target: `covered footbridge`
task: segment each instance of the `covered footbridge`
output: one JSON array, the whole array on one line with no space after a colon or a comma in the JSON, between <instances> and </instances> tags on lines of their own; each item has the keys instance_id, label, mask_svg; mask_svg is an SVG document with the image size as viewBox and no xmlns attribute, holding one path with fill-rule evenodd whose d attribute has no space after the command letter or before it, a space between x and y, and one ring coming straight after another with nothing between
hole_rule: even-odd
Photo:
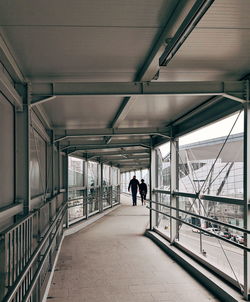
<instances>
[{"instance_id":1,"label":"covered footbridge","mask_svg":"<svg viewBox=\"0 0 250 302\"><path fill-rule=\"evenodd\" d=\"M59 301L179 301L194 301L194 297L226 301L249 300L250 288L250 166L249 162L250 130L249 83L250 61L250 1L238 0L82 0L0 1L0 280L0 301L45 301L53 298ZM129 181L135 175L148 185L147 206L134 208L126 195ZM167 255L161 256L158 246L148 246L149 240L142 236L144 232L198 280L180 274L180 267L173 264ZM130 259L137 253L145 253L147 273L139 258ZM88 233L78 231L104 216ZM164 279L169 267L173 274L173 283ZM115 260L110 262L103 258L102 251ZM211 293L206 292L197 282L205 283ZM136 277L131 284L130 273ZM89 286L78 283L84 279ZM85 252L83 259L79 249ZM187 280L180 285L178 280Z\"/></svg>"}]
</instances>

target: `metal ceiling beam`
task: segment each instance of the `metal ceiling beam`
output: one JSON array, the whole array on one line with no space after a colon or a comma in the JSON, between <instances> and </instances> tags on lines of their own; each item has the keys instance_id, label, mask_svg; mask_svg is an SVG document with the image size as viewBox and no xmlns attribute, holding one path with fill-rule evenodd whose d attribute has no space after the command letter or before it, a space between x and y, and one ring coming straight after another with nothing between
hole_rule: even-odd
<instances>
[{"instance_id":1,"label":"metal ceiling beam","mask_svg":"<svg viewBox=\"0 0 250 302\"><path fill-rule=\"evenodd\" d=\"M62 151L69 150L69 153L73 153L79 151L83 151L92 150L115 149L125 147L138 147L150 149L150 145L144 144L129 144L123 143L125 144L114 144L105 146L103 145L76 145L70 146L72 145L62 147L61 150ZM70 150L71 149L73 150Z\"/></svg>"},{"instance_id":2,"label":"metal ceiling beam","mask_svg":"<svg viewBox=\"0 0 250 302\"><path fill-rule=\"evenodd\" d=\"M120 161L137 160L144 160L149 159L149 155L132 156L130 156L126 157L128 158L122 157L110 157L102 156L101 154L100 158L107 160L118 162Z\"/></svg>"},{"instance_id":3,"label":"metal ceiling beam","mask_svg":"<svg viewBox=\"0 0 250 302\"><path fill-rule=\"evenodd\" d=\"M77 131L65 131L65 135L60 137L56 138L54 142L62 141L63 140L73 138L93 137L114 136L131 136L152 135L156 135L163 136L169 138L170 138L169 133L169 128L125 128L117 129L111 128L108 128L104 129L89 129Z\"/></svg>"},{"instance_id":4,"label":"metal ceiling beam","mask_svg":"<svg viewBox=\"0 0 250 302\"><path fill-rule=\"evenodd\" d=\"M190 95L199 96L220 95L234 99L235 97L240 98L244 101L245 85L244 81L195 81L191 82L185 81L183 82L178 81L174 82L119 82L79 83L58 83L54 84L54 88L51 92L50 84L42 83L32 85L32 97L39 95L47 96L48 101L54 96L77 96L91 95L98 96L130 96L135 95L139 96L150 95L159 95L163 96L168 95ZM46 101L43 98L42 102ZM42 88L37 86L43 86ZM39 101L35 102L39 104Z\"/></svg>"},{"instance_id":5,"label":"metal ceiling beam","mask_svg":"<svg viewBox=\"0 0 250 302\"><path fill-rule=\"evenodd\" d=\"M36 106L49 101L56 99L56 96L50 96L52 97L48 97L37 100L32 101L32 104L31 102L30 107Z\"/></svg>"},{"instance_id":6,"label":"metal ceiling beam","mask_svg":"<svg viewBox=\"0 0 250 302\"><path fill-rule=\"evenodd\" d=\"M214 0L197 0L177 31L174 36L170 41L165 50L161 56L159 60L159 65L162 66L166 66L174 56L178 50L191 33L201 19L210 7L213 4Z\"/></svg>"},{"instance_id":7,"label":"metal ceiling beam","mask_svg":"<svg viewBox=\"0 0 250 302\"><path fill-rule=\"evenodd\" d=\"M50 119L46 113L43 107L39 105L37 106L32 108L32 109L43 123L47 129L52 129L53 127L52 128L52 123Z\"/></svg>"},{"instance_id":8,"label":"metal ceiling beam","mask_svg":"<svg viewBox=\"0 0 250 302\"><path fill-rule=\"evenodd\" d=\"M134 165L136 164L130 164L128 165L119 165L119 168L124 169L130 169L130 167L132 171L133 170L144 169L149 168L149 165L145 164L140 164Z\"/></svg>"},{"instance_id":9,"label":"metal ceiling beam","mask_svg":"<svg viewBox=\"0 0 250 302\"><path fill-rule=\"evenodd\" d=\"M139 145L144 145L142 144L148 145L150 141L150 139L126 139L124 140L114 140L114 141L111 145L110 143L111 148L113 146L126 147L126 145L134 145L132 146ZM108 145L107 145L101 140L96 141L98 140L92 141L94 140L90 140L88 141L84 141L76 142L73 144L69 144L67 141L65 144L61 144L62 147L81 146L87 146L85 147L92 146L101 146L104 150Z\"/></svg>"},{"instance_id":10,"label":"metal ceiling beam","mask_svg":"<svg viewBox=\"0 0 250 302\"><path fill-rule=\"evenodd\" d=\"M164 50L165 44L167 38L172 37L174 31L179 27L186 15L186 10L189 10L192 5L193 1L189 0L179 0L181 1L176 1L176 5L170 15L168 10L166 18L167 20L165 26L157 36L157 40L156 40L147 57L144 63L139 71L135 77L135 81L151 81L159 71L159 59L161 55ZM135 101L135 97L125 97L123 101L110 124L110 127L119 127L120 122L125 119L131 107Z\"/></svg>"},{"instance_id":11,"label":"metal ceiling beam","mask_svg":"<svg viewBox=\"0 0 250 302\"><path fill-rule=\"evenodd\" d=\"M17 83L25 83L25 79L20 69L17 64L15 59L11 53L9 47L4 40L4 39L1 34L0 37L0 60L10 75L13 80Z\"/></svg>"},{"instance_id":12,"label":"metal ceiling beam","mask_svg":"<svg viewBox=\"0 0 250 302\"><path fill-rule=\"evenodd\" d=\"M131 154L146 154L144 153L149 154L150 152L150 151L146 149L142 149L144 150L124 150L124 151L122 154L121 151L115 151L111 152L113 151L107 152L100 152L94 153L96 152L92 152L86 155L89 157L90 155L91 157L110 156L114 156L124 154L130 155Z\"/></svg>"},{"instance_id":13,"label":"metal ceiling beam","mask_svg":"<svg viewBox=\"0 0 250 302\"><path fill-rule=\"evenodd\" d=\"M14 87L13 82L12 84L9 78L4 71L4 69L0 69L0 90L3 95L10 101L17 110L18 111L22 111L23 107L23 102L21 97L18 93Z\"/></svg>"}]
</instances>

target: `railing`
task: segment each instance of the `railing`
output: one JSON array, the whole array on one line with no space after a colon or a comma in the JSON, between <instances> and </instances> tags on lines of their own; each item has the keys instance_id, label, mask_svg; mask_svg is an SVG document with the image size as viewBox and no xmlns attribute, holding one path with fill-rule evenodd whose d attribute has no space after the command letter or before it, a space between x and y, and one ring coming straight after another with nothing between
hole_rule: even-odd
<instances>
[{"instance_id":1,"label":"railing","mask_svg":"<svg viewBox=\"0 0 250 302\"><path fill-rule=\"evenodd\" d=\"M231 264L232 261L242 262L243 253L250 252L246 244L246 238L250 235L250 230L244 228L237 225L232 224L227 221L220 221L217 217L213 217L214 213L207 212L201 205L200 207L204 211L193 211L192 206L196 198L201 204L203 200L216 203L216 205L227 204L232 204L238 207L243 206L243 200L237 198L214 196L205 195L201 196L196 194L175 191L171 193L170 191L159 189L153 190L153 200L150 200L147 208L151 210L151 215L155 214L155 225L152 226L154 230L170 241L175 246L184 251L203 265L214 271L217 274L237 287L243 292L243 283L242 272L237 266L237 274L235 268L235 264ZM192 198L190 205L184 200L179 199L177 203L171 203L171 199L176 197L185 198ZM217 262L222 259L217 259L216 248L220 249L221 255L225 256L224 262ZM223 236L225 230L232 238L230 239ZM237 236L244 236L241 242L236 240ZM192 233L196 230L199 236ZM203 235L209 235L210 237L205 236L203 241ZM222 245L222 242L227 243L226 245ZM220 240L215 241L213 237ZM197 221L201 222L198 225ZM182 228L182 234L180 231Z\"/></svg>"},{"instance_id":2,"label":"railing","mask_svg":"<svg viewBox=\"0 0 250 302\"><path fill-rule=\"evenodd\" d=\"M0 281L0 299L5 302L40 301L44 293L50 270L53 264L56 251L61 241L63 233L63 224L66 213L66 203L63 203L63 194L59 194L19 222L9 228L1 233L0 266L1 277Z\"/></svg>"},{"instance_id":3,"label":"railing","mask_svg":"<svg viewBox=\"0 0 250 302\"><path fill-rule=\"evenodd\" d=\"M120 203L120 185L116 186L106 186L102 188L100 187L83 188L75 190L73 187L69 189L73 192L74 191L82 192L79 195L75 193L75 197L69 199L68 204L68 210L69 224L72 224L84 219L86 219L90 216L102 212L102 211Z\"/></svg>"},{"instance_id":4,"label":"railing","mask_svg":"<svg viewBox=\"0 0 250 302\"><path fill-rule=\"evenodd\" d=\"M64 194L60 194L50 200L17 223L0 233L0 300L4 302L24 302L41 301L45 291L50 272L54 262L57 250L63 237L63 226L65 222L68 204L64 201ZM78 219L82 219L101 211L105 204L101 204L104 200L108 201L109 207L120 202L120 190L119 186L114 187L110 186L105 190L105 194L101 196L101 188L89 189L83 189L82 192L80 205L82 212ZM68 211L79 206L79 196L69 201Z\"/></svg>"},{"instance_id":5,"label":"railing","mask_svg":"<svg viewBox=\"0 0 250 302\"><path fill-rule=\"evenodd\" d=\"M103 208L105 209L111 207L112 205L112 186L105 186L103 187L102 196Z\"/></svg>"}]
</instances>

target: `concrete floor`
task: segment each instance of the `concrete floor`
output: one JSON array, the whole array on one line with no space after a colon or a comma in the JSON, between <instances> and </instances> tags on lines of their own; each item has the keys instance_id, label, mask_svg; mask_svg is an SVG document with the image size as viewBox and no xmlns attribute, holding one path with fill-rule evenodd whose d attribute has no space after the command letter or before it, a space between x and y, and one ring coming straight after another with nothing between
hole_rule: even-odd
<instances>
[{"instance_id":1,"label":"concrete floor","mask_svg":"<svg viewBox=\"0 0 250 302\"><path fill-rule=\"evenodd\" d=\"M68 236L64 239L47 301L74 302L135 302L180 301L191 302L219 301L177 264L149 239L143 236L144 231L148 224L148 209L140 204L133 208L130 198L122 195L122 205L99 221L72 235Z\"/></svg>"}]
</instances>

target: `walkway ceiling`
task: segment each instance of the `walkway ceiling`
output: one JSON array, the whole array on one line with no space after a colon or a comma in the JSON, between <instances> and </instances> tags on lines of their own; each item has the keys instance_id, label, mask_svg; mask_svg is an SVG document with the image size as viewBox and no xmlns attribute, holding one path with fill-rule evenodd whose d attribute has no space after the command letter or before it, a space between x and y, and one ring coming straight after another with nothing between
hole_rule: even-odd
<instances>
[{"instance_id":1,"label":"walkway ceiling","mask_svg":"<svg viewBox=\"0 0 250 302\"><path fill-rule=\"evenodd\" d=\"M250 60L250 1L240 0L136 0L81 0L70 2L66 0L42 1L13 0L0 2L1 37L0 44L0 60L16 83L30 82L31 102L38 102L31 107L38 115L45 126L54 130L55 136L63 151L120 166L123 171L149 166L150 147L161 143L169 139L170 134L180 135L186 132L240 108L242 104L217 93L185 94L180 89L174 94L157 93L145 94L123 93L117 84L111 85L121 93L101 93L97 95L83 92L79 87L79 83L93 83L93 91L99 87L99 83L144 82L173 82L188 81L192 89L192 81L214 81L218 82L239 81L249 72ZM77 88L71 93L61 93L69 88L72 83L76 83ZM61 94L55 94L59 85ZM159 60L164 62L164 66L159 66ZM242 98L242 93L233 95ZM210 84L203 86L209 90Z\"/></svg>"}]
</instances>

